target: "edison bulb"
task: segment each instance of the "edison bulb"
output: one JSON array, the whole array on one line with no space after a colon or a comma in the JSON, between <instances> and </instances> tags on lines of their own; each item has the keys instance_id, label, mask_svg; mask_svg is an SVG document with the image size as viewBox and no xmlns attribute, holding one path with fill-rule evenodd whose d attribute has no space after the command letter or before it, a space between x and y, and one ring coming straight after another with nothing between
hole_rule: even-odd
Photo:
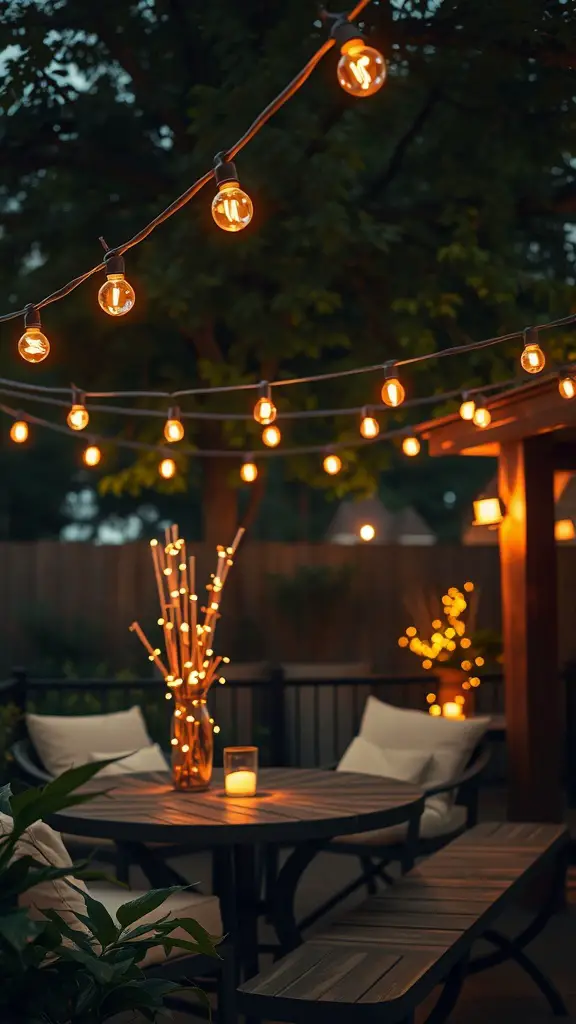
<instances>
[{"instance_id":1,"label":"edison bulb","mask_svg":"<svg viewBox=\"0 0 576 1024\"><path fill-rule=\"evenodd\" d=\"M255 463L251 461L245 461L241 467L240 472L241 479L245 482L248 483L254 482L257 478L258 474L258 469Z\"/></svg>"},{"instance_id":2,"label":"edison bulb","mask_svg":"<svg viewBox=\"0 0 576 1024\"><path fill-rule=\"evenodd\" d=\"M260 397L256 403L253 412L254 420L263 425L268 425L274 422L277 414L277 410L271 399L267 397Z\"/></svg>"},{"instance_id":3,"label":"edison bulb","mask_svg":"<svg viewBox=\"0 0 576 1024\"><path fill-rule=\"evenodd\" d=\"M15 421L12 425L10 431L10 437L13 442L18 443L22 443L26 441L29 435L29 428L27 422L23 421Z\"/></svg>"},{"instance_id":4,"label":"edison bulb","mask_svg":"<svg viewBox=\"0 0 576 1024\"><path fill-rule=\"evenodd\" d=\"M269 447L277 447L281 440L281 433L279 429L276 425L272 425L265 428L262 434L262 439L265 445Z\"/></svg>"},{"instance_id":5,"label":"edison bulb","mask_svg":"<svg viewBox=\"0 0 576 1024\"><path fill-rule=\"evenodd\" d=\"M378 421L374 417L366 415L362 419L360 425L360 432L363 437L367 439L371 439L377 437L380 429Z\"/></svg>"},{"instance_id":6,"label":"edison bulb","mask_svg":"<svg viewBox=\"0 0 576 1024\"><path fill-rule=\"evenodd\" d=\"M466 421L472 421L476 410L476 402L472 399L465 399L460 406L459 413L462 419Z\"/></svg>"},{"instance_id":7,"label":"edison bulb","mask_svg":"<svg viewBox=\"0 0 576 1024\"><path fill-rule=\"evenodd\" d=\"M123 274L109 274L106 281L99 290L98 295L98 301L101 308L107 313L112 316L120 316L125 314L131 310L135 303L135 293L133 288L125 278Z\"/></svg>"},{"instance_id":8,"label":"edison bulb","mask_svg":"<svg viewBox=\"0 0 576 1024\"><path fill-rule=\"evenodd\" d=\"M421 449L421 445L419 439L415 436L403 438L402 446L402 450L405 455L412 457L418 455Z\"/></svg>"},{"instance_id":9,"label":"edison bulb","mask_svg":"<svg viewBox=\"0 0 576 1024\"><path fill-rule=\"evenodd\" d=\"M29 327L21 337L18 343L18 351L21 357L26 361L33 363L37 363L44 360L48 355L50 351L50 344L47 338L39 328L33 327Z\"/></svg>"},{"instance_id":10,"label":"edison bulb","mask_svg":"<svg viewBox=\"0 0 576 1024\"><path fill-rule=\"evenodd\" d=\"M249 196L239 186L238 181L229 181L221 184L218 192L212 202L211 210L214 221L221 229L230 232L237 232L245 228L251 221L253 214L253 205Z\"/></svg>"},{"instance_id":11,"label":"edison bulb","mask_svg":"<svg viewBox=\"0 0 576 1024\"><path fill-rule=\"evenodd\" d=\"M373 540L376 532L374 526L371 524L363 524L359 530L359 535L362 541L369 542Z\"/></svg>"},{"instance_id":12,"label":"edison bulb","mask_svg":"<svg viewBox=\"0 0 576 1024\"><path fill-rule=\"evenodd\" d=\"M172 458L165 458L160 463L157 470L162 478L167 479L174 477L176 470L176 464Z\"/></svg>"},{"instance_id":13,"label":"edison bulb","mask_svg":"<svg viewBox=\"0 0 576 1024\"><path fill-rule=\"evenodd\" d=\"M537 343L526 344L523 350L520 361L523 369L529 373L538 373L542 371L546 362L544 353Z\"/></svg>"},{"instance_id":14,"label":"edison bulb","mask_svg":"<svg viewBox=\"0 0 576 1024\"><path fill-rule=\"evenodd\" d=\"M367 97L372 95L380 89L386 80L386 66L383 55L376 49L366 45L362 39L358 38L346 41L341 48L342 55L338 63L337 74L339 83L345 91L356 97Z\"/></svg>"},{"instance_id":15,"label":"edison bulb","mask_svg":"<svg viewBox=\"0 0 576 1024\"><path fill-rule=\"evenodd\" d=\"M565 399L571 399L575 397L576 393L576 380L574 377L566 376L559 379L558 386L560 395Z\"/></svg>"},{"instance_id":16,"label":"edison bulb","mask_svg":"<svg viewBox=\"0 0 576 1024\"><path fill-rule=\"evenodd\" d=\"M182 423L179 419L173 419L171 418L166 420L164 427L164 437L169 443L181 441L184 436L184 427Z\"/></svg>"},{"instance_id":17,"label":"edison bulb","mask_svg":"<svg viewBox=\"0 0 576 1024\"><path fill-rule=\"evenodd\" d=\"M405 400L405 390L399 379L395 377L390 377L385 380L381 393L382 401L387 405L391 407L397 407Z\"/></svg>"},{"instance_id":18,"label":"edison bulb","mask_svg":"<svg viewBox=\"0 0 576 1024\"><path fill-rule=\"evenodd\" d=\"M89 445L84 451L82 456L84 464L89 467L93 467L99 464L101 460L101 451L99 447L95 445Z\"/></svg>"},{"instance_id":19,"label":"edison bulb","mask_svg":"<svg viewBox=\"0 0 576 1024\"><path fill-rule=\"evenodd\" d=\"M323 470L329 475L335 475L339 473L342 468L342 462L339 456L334 454L328 454L323 461Z\"/></svg>"},{"instance_id":20,"label":"edison bulb","mask_svg":"<svg viewBox=\"0 0 576 1024\"><path fill-rule=\"evenodd\" d=\"M475 411L473 418L473 423L479 428L483 429L489 426L492 419L490 411L484 407L478 407Z\"/></svg>"},{"instance_id":21,"label":"edison bulb","mask_svg":"<svg viewBox=\"0 0 576 1024\"><path fill-rule=\"evenodd\" d=\"M67 416L67 423L70 428L77 431L83 430L88 425L89 419L89 413L83 404L73 404Z\"/></svg>"}]
</instances>

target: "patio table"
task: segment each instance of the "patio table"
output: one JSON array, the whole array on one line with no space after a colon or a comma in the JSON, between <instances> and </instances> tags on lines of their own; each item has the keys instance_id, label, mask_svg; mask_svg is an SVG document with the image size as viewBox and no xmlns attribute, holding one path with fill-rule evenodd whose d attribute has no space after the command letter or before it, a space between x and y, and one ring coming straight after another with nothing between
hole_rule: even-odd
<instances>
[{"instance_id":1,"label":"patio table","mask_svg":"<svg viewBox=\"0 0 576 1024\"><path fill-rule=\"evenodd\" d=\"M418 825L424 802L424 793L411 784L363 774L314 769L273 768L259 770L257 796L245 798L224 795L222 770L215 770L211 789L197 793L174 790L168 773L124 774L113 779L92 780L82 791L109 789L108 793L50 816L49 823L62 832L112 840L130 850L131 860L139 863L153 885L174 883L174 872L154 850L154 844L164 844L177 856L178 850L211 849L214 857L214 887L220 899L224 929L232 935L238 955L241 976L247 979L258 972L258 918L262 908L256 853L259 847L286 846L294 848L275 881L270 904L266 908L283 950L298 942L293 905L299 878L318 851L334 837L408 823L408 844L417 839Z\"/></svg>"}]
</instances>

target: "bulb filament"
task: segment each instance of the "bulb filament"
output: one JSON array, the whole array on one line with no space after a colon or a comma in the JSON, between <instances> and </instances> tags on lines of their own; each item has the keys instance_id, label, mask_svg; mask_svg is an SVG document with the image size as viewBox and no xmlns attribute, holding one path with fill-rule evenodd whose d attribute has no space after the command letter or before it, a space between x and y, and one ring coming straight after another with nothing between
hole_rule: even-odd
<instances>
[{"instance_id":1,"label":"bulb filament","mask_svg":"<svg viewBox=\"0 0 576 1024\"><path fill-rule=\"evenodd\" d=\"M224 199L224 209L225 215L229 221L239 223L241 219L239 213L239 205L237 199Z\"/></svg>"},{"instance_id":2,"label":"bulb filament","mask_svg":"<svg viewBox=\"0 0 576 1024\"><path fill-rule=\"evenodd\" d=\"M356 61L349 61L349 67L360 85L362 89L368 89L371 83L371 77L365 68L369 65L369 56L363 55Z\"/></svg>"}]
</instances>

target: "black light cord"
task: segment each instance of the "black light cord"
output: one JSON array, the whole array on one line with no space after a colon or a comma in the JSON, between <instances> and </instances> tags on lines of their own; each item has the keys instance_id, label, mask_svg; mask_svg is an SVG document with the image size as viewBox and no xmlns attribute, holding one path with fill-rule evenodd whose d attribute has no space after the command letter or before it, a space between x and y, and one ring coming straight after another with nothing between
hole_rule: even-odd
<instances>
[{"instance_id":1,"label":"black light cord","mask_svg":"<svg viewBox=\"0 0 576 1024\"><path fill-rule=\"evenodd\" d=\"M331 38L326 40L301 70L267 107L260 113L247 130L224 155L224 159L231 160L248 144L274 114L302 87L326 53L335 45L335 40ZM214 178L214 169L211 168L150 222L129 240L109 250L108 255L121 255L144 240L158 227L180 210L210 181ZM65 297L95 274L105 270L107 262L103 261L85 273L74 278L66 284L38 302L31 305L38 310ZM352 21L367 7L371 0L359 0L349 14L343 15L348 21ZM4 322L24 316L27 307L0 316L0 322Z\"/></svg>"}]
</instances>

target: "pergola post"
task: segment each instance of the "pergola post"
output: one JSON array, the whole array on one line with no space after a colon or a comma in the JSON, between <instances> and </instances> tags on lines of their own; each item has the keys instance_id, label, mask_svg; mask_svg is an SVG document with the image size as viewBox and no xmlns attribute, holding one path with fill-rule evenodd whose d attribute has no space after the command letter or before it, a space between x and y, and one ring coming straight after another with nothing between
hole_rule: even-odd
<instances>
[{"instance_id":1,"label":"pergola post","mask_svg":"<svg viewBox=\"0 0 576 1024\"><path fill-rule=\"evenodd\" d=\"M564 746L564 706L558 667L556 556L554 531L554 458L549 434L501 443L499 459L499 493L508 511L499 531L505 661L505 696L509 768L508 813L510 820L553 822L563 820L562 770Z\"/></svg>"}]
</instances>

